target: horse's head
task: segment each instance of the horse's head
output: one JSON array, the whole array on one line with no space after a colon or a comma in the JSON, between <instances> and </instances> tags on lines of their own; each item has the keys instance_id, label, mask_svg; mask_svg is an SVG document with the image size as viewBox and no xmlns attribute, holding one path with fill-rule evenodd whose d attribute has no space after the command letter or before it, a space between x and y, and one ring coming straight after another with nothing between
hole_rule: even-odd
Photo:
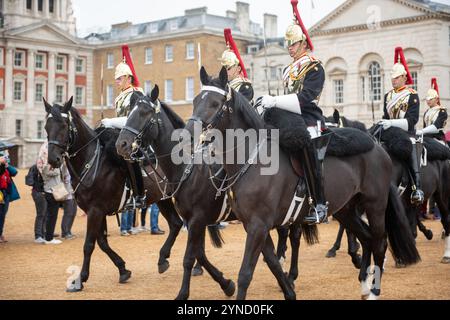
<instances>
[{"instance_id":1,"label":"horse's head","mask_svg":"<svg viewBox=\"0 0 450 320\"><path fill-rule=\"evenodd\" d=\"M325 120L328 127L341 127L341 120L340 113L336 108L332 116L330 117L326 117Z\"/></svg>"},{"instance_id":2,"label":"horse's head","mask_svg":"<svg viewBox=\"0 0 450 320\"><path fill-rule=\"evenodd\" d=\"M133 94L130 100L130 105L132 106L132 110L127 119L126 125L122 130L116 143L117 152L126 159L132 159L132 154L139 150L140 147L147 147L152 141L156 139L159 133L158 125L160 109L160 104L158 100L159 96L159 88L156 84L149 97L137 92Z\"/></svg>"},{"instance_id":3,"label":"horse's head","mask_svg":"<svg viewBox=\"0 0 450 320\"><path fill-rule=\"evenodd\" d=\"M194 99L193 104L194 109L193 114L186 128L192 133L194 123L197 122L201 124L203 129L219 129L225 127L224 121L227 114L230 115L233 111L232 107L228 106L227 104L232 98L232 91L228 84L228 77L226 68L222 68L218 79L214 79L209 76L204 67L202 67L200 73L201 82L203 87L201 93Z\"/></svg>"},{"instance_id":4,"label":"horse's head","mask_svg":"<svg viewBox=\"0 0 450 320\"><path fill-rule=\"evenodd\" d=\"M73 101L73 97L62 106L56 104L52 106L44 99L44 103L47 114L47 118L45 127L48 137L48 163L53 167L58 168L61 166L64 156L68 151L72 142L71 114L70 113Z\"/></svg>"}]
</instances>

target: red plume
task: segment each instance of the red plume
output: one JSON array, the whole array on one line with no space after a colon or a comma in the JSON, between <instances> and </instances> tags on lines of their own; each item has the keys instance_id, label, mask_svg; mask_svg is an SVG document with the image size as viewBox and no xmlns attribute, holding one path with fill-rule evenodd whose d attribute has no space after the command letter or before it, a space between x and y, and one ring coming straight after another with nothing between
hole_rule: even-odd
<instances>
[{"instance_id":1,"label":"red plume","mask_svg":"<svg viewBox=\"0 0 450 320\"><path fill-rule=\"evenodd\" d=\"M140 84L134 67L133 62L131 58L130 50L128 46L129 45L123 45L122 48L122 55L125 62L130 68L132 72L134 80L133 86L134 85L135 87L139 87L139 83Z\"/></svg>"},{"instance_id":2,"label":"red plume","mask_svg":"<svg viewBox=\"0 0 450 320\"><path fill-rule=\"evenodd\" d=\"M227 28L228 29L224 29L224 34L226 43L229 47L235 54L239 61L242 71L244 77L247 78L248 76L245 66L241 57L239 51L235 42L234 41L231 31L231 29Z\"/></svg>"},{"instance_id":3,"label":"red plume","mask_svg":"<svg viewBox=\"0 0 450 320\"><path fill-rule=\"evenodd\" d=\"M406 61L402 47L397 47L395 50L395 59L394 63L400 63L405 67L407 74L407 80L406 84L408 85L412 85L414 83Z\"/></svg>"},{"instance_id":4,"label":"red plume","mask_svg":"<svg viewBox=\"0 0 450 320\"><path fill-rule=\"evenodd\" d=\"M437 79L436 78L432 78L431 83L431 88L437 91L438 95L439 94L439 90L437 82Z\"/></svg>"},{"instance_id":5,"label":"red plume","mask_svg":"<svg viewBox=\"0 0 450 320\"><path fill-rule=\"evenodd\" d=\"M294 15L297 21L297 22L301 28L303 33L306 37L308 45L311 51L314 51L314 47L310 37L308 33L308 31L304 25L303 21L302 20L297 7L298 3L298 0L291 0L292 8L293 6Z\"/></svg>"}]
</instances>

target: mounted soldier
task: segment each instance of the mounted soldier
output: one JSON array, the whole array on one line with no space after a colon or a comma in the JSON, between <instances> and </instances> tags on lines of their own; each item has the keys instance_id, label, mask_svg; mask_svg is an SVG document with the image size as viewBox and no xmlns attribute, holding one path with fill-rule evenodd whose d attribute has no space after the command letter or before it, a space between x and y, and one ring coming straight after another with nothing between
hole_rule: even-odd
<instances>
[{"instance_id":1,"label":"mounted soldier","mask_svg":"<svg viewBox=\"0 0 450 320\"><path fill-rule=\"evenodd\" d=\"M322 172L323 162L323 157L319 157L318 150L322 149L329 142L325 139L319 139L325 129L325 121L322 111L319 107L319 102L325 80L325 73L321 62L311 55L314 48L311 40L299 14L297 7L298 0L291 0L294 12L294 22L288 27L285 38L289 53L293 59L293 63L286 67L283 72L283 78L285 89L285 95L275 97L267 95L258 99L255 107L267 109L276 108L302 115L305 121L312 140L298 157L304 168L304 172L310 195L310 202L312 209L304 222L310 224L317 224L327 221L328 205L325 199L323 184L323 176Z\"/></svg>"},{"instance_id":2,"label":"mounted soldier","mask_svg":"<svg viewBox=\"0 0 450 320\"><path fill-rule=\"evenodd\" d=\"M139 87L139 81L135 71L128 46L124 45L122 48L123 61L116 67L115 74L115 82L117 87L121 92L115 100L115 105L117 118L109 119L102 119L102 126L122 129L125 125L126 121L131 111L131 97L134 92L143 92L142 88ZM146 199L141 168L139 163L135 161L127 161L127 165L131 187L134 194L128 201L124 209L132 209L143 208L145 205Z\"/></svg>"},{"instance_id":3,"label":"mounted soldier","mask_svg":"<svg viewBox=\"0 0 450 320\"><path fill-rule=\"evenodd\" d=\"M224 32L225 40L227 47L222 56L221 60L221 64L227 69L229 84L234 90L242 94L250 102L252 102L254 95L254 91L251 82L248 78L248 75L244 64L236 44L232 36L231 29L225 29Z\"/></svg>"},{"instance_id":4,"label":"mounted soldier","mask_svg":"<svg viewBox=\"0 0 450 320\"><path fill-rule=\"evenodd\" d=\"M384 114L383 119L379 124L385 130L394 127L401 129L409 134L412 147L412 152L408 166L410 173L412 187L411 200L411 204L419 206L424 202L424 194L421 189L420 170L420 155L418 152L416 136L416 126L419 119L420 105L420 100L417 92L413 89L409 87L413 82L402 48L399 47L395 49L395 59L393 68L391 74L393 89L385 95L384 104Z\"/></svg>"},{"instance_id":5,"label":"mounted soldier","mask_svg":"<svg viewBox=\"0 0 450 320\"><path fill-rule=\"evenodd\" d=\"M436 139L442 144L446 145L445 138L445 129L447 122L448 116L446 108L440 105L439 91L436 78L432 78L432 88L428 91L426 99L429 109L425 112L424 117L424 129L417 131L417 135L431 137Z\"/></svg>"}]
</instances>

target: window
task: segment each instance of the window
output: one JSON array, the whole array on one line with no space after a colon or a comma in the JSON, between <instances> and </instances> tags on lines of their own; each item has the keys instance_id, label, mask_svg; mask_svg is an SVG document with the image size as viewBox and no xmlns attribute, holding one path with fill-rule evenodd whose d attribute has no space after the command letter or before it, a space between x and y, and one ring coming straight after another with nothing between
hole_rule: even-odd
<instances>
[{"instance_id":1,"label":"window","mask_svg":"<svg viewBox=\"0 0 450 320\"><path fill-rule=\"evenodd\" d=\"M44 55L42 54L36 54L35 59L35 68L38 69L44 69Z\"/></svg>"},{"instance_id":2,"label":"window","mask_svg":"<svg viewBox=\"0 0 450 320\"><path fill-rule=\"evenodd\" d=\"M66 71L65 70L65 57L61 56L57 56L56 61L56 70L62 72Z\"/></svg>"},{"instance_id":3,"label":"window","mask_svg":"<svg viewBox=\"0 0 450 320\"><path fill-rule=\"evenodd\" d=\"M411 78L412 76L413 83L411 87L415 90L418 91L418 74L415 70L414 72L411 72Z\"/></svg>"},{"instance_id":4,"label":"window","mask_svg":"<svg viewBox=\"0 0 450 320\"><path fill-rule=\"evenodd\" d=\"M23 67L25 66L24 61L24 57L25 53L22 51L16 51L14 57L14 66L17 67Z\"/></svg>"},{"instance_id":5,"label":"window","mask_svg":"<svg viewBox=\"0 0 450 320\"><path fill-rule=\"evenodd\" d=\"M158 23L151 23L150 28L150 33L154 33L158 32Z\"/></svg>"},{"instance_id":6,"label":"window","mask_svg":"<svg viewBox=\"0 0 450 320\"><path fill-rule=\"evenodd\" d=\"M382 85L381 68L379 63L377 62L372 62L369 67L369 81L370 95L370 99L374 101L381 101L382 97Z\"/></svg>"},{"instance_id":7,"label":"window","mask_svg":"<svg viewBox=\"0 0 450 320\"><path fill-rule=\"evenodd\" d=\"M195 59L195 52L194 43L187 43L186 46L186 59Z\"/></svg>"},{"instance_id":8,"label":"window","mask_svg":"<svg viewBox=\"0 0 450 320\"><path fill-rule=\"evenodd\" d=\"M170 23L170 30L177 30L178 28L178 21L176 20L171 20Z\"/></svg>"},{"instance_id":9,"label":"window","mask_svg":"<svg viewBox=\"0 0 450 320\"><path fill-rule=\"evenodd\" d=\"M152 89L152 86L151 81L145 81L144 86L144 93L146 94L150 94Z\"/></svg>"},{"instance_id":10,"label":"window","mask_svg":"<svg viewBox=\"0 0 450 320\"><path fill-rule=\"evenodd\" d=\"M114 94L113 87L112 85L108 85L107 88L107 106L112 107L114 102Z\"/></svg>"},{"instance_id":11,"label":"window","mask_svg":"<svg viewBox=\"0 0 450 320\"><path fill-rule=\"evenodd\" d=\"M84 87L76 87L75 92L75 104L83 106L84 104Z\"/></svg>"},{"instance_id":12,"label":"window","mask_svg":"<svg viewBox=\"0 0 450 320\"><path fill-rule=\"evenodd\" d=\"M23 82L19 81L14 81L14 101L21 102L23 99Z\"/></svg>"},{"instance_id":13,"label":"window","mask_svg":"<svg viewBox=\"0 0 450 320\"><path fill-rule=\"evenodd\" d=\"M344 102L344 83L342 79L338 79L340 80L334 80L334 87L335 103L338 104L343 104Z\"/></svg>"},{"instance_id":14,"label":"window","mask_svg":"<svg viewBox=\"0 0 450 320\"><path fill-rule=\"evenodd\" d=\"M57 85L56 88L56 102L59 103L63 103L64 101L64 86L62 85Z\"/></svg>"},{"instance_id":15,"label":"window","mask_svg":"<svg viewBox=\"0 0 450 320\"><path fill-rule=\"evenodd\" d=\"M153 52L152 48L146 48L145 51L145 64L152 64L153 62Z\"/></svg>"},{"instance_id":16,"label":"window","mask_svg":"<svg viewBox=\"0 0 450 320\"><path fill-rule=\"evenodd\" d=\"M42 12L43 10L43 0L38 0L38 10Z\"/></svg>"},{"instance_id":17,"label":"window","mask_svg":"<svg viewBox=\"0 0 450 320\"><path fill-rule=\"evenodd\" d=\"M110 69L114 68L114 55L112 53L108 53L107 56L107 68Z\"/></svg>"},{"instance_id":18,"label":"window","mask_svg":"<svg viewBox=\"0 0 450 320\"><path fill-rule=\"evenodd\" d=\"M84 71L84 59L77 58L76 61L76 72L79 73L83 73Z\"/></svg>"},{"instance_id":19,"label":"window","mask_svg":"<svg viewBox=\"0 0 450 320\"><path fill-rule=\"evenodd\" d=\"M49 0L49 12L52 13L54 12L54 0Z\"/></svg>"},{"instance_id":20,"label":"window","mask_svg":"<svg viewBox=\"0 0 450 320\"><path fill-rule=\"evenodd\" d=\"M37 122L37 139L43 139L43 126L44 122L40 120L38 121Z\"/></svg>"},{"instance_id":21,"label":"window","mask_svg":"<svg viewBox=\"0 0 450 320\"><path fill-rule=\"evenodd\" d=\"M32 0L26 0L26 4L27 10L31 10L32 8Z\"/></svg>"},{"instance_id":22,"label":"window","mask_svg":"<svg viewBox=\"0 0 450 320\"><path fill-rule=\"evenodd\" d=\"M165 58L166 62L170 62L173 61L173 46L169 45L168 44L165 48Z\"/></svg>"},{"instance_id":23,"label":"window","mask_svg":"<svg viewBox=\"0 0 450 320\"><path fill-rule=\"evenodd\" d=\"M270 67L270 79L273 80L277 80L278 72L277 74L278 70L277 67Z\"/></svg>"},{"instance_id":24,"label":"window","mask_svg":"<svg viewBox=\"0 0 450 320\"><path fill-rule=\"evenodd\" d=\"M173 101L173 80L165 80L165 100L166 102L170 102Z\"/></svg>"},{"instance_id":25,"label":"window","mask_svg":"<svg viewBox=\"0 0 450 320\"><path fill-rule=\"evenodd\" d=\"M22 120L16 119L15 124L16 122L16 135L17 137L21 137L22 135Z\"/></svg>"},{"instance_id":26,"label":"window","mask_svg":"<svg viewBox=\"0 0 450 320\"><path fill-rule=\"evenodd\" d=\"M259 46L257 45L250 45L252 46L248 46L247 51L248 54L253 54L258 52L259 48Z\"/></svg>"},{"instance_id":27,"label":"window","mask_svg":"<svg viewBox=\"0 0 450 320\"><path fill-rule=\"evenodd\" d=\"M38 102L42 102L43 100L44 85L41 83L36 83L35 90L35 101Z\"/></svg>"},{"instance_id":28,"label":"window","mask_svg":"<svg viewBox=\"0 0 450 320\"><path fill-rule=\"evenodd\" d=\"M194 79L193 77L189 77L187 78L186 79L186 101L193 101L194 99Z\"/></svg>"}]
</instances>

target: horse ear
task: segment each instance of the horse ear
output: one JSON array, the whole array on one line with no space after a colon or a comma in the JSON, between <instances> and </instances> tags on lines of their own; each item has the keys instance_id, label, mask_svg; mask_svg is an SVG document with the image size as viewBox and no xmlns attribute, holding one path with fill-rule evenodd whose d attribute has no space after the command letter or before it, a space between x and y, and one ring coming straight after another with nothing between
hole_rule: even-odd
<instances>
[{"instance_id":1,"label":"horse ear","mask_svg":"<svg viewBox=\"0 0 450 320\"><path fill-rule=\"evenodd\" d=\"M136 105L137 101L140 96L140 93L137 91L133 92L133 93L130 98L130 106L133 107Z\"/></svg>"},{"instance_id":2,"label":"horse ear","mask_svg":"<svg viewBox=\"0 0 450 320\"><path fill-rule=\"evenodd\" d=\"M340 114L338 110L336 108L333 115L334 121L337 124L339 124L340 120Z\"/></svg>"},{"instance_id":3,"label":"horse ear","mask_svg":"<svg viewBox=\"0 0 450 320\"><path fill-rule=\"evenodd\" d=\"M201 81L203 85L208 85L210 81L210 77L207 72L205 68L204 69L203 65L200 71L200 75Z\"/></svg>"},{"instance_id":4,"label":"horse ear","mask_svg":"<svg viewBox=\"0 0 450 320\"><path fill-rule=\"evenodd\" d=\"M157 85L156 84L151 93L151 94L150 98L152 103L154 103L158 100L159 96L159 86Z\"/></svg>"},{"instance_id":5,"label":"horse ear","mask_svg":"<svg viewBox=\"0 0 450 320\"><path fill-rule=\"evenodd\" d=\"M226 88L226 87L228 83L228 75L227 71L225 67L222 67L222 68L219 75L219 79L221 83L222 87L222 88Z\"/></svg>"},{"instance_id":6,"label":"horse ear","mask_svg":"<svg viewBox=\"0 0 450 320\"><path fill-rule=\"evenodd\" d=\"M68 113L72 107L73 103L73 95L65 104L62 111L65 113Z\"/></svg>"},{"instance_id":7,"label":"horse ear","mask_svg":"<svg viewBox=\"0 0 450 320\"><path fill-rule=\"evenodd\" d=\"M43 100L46 112L48 113L46 114L50 114L51 112L52 106L47 102L45 98L43 98Z\"/></svg>"}]
</instances>

